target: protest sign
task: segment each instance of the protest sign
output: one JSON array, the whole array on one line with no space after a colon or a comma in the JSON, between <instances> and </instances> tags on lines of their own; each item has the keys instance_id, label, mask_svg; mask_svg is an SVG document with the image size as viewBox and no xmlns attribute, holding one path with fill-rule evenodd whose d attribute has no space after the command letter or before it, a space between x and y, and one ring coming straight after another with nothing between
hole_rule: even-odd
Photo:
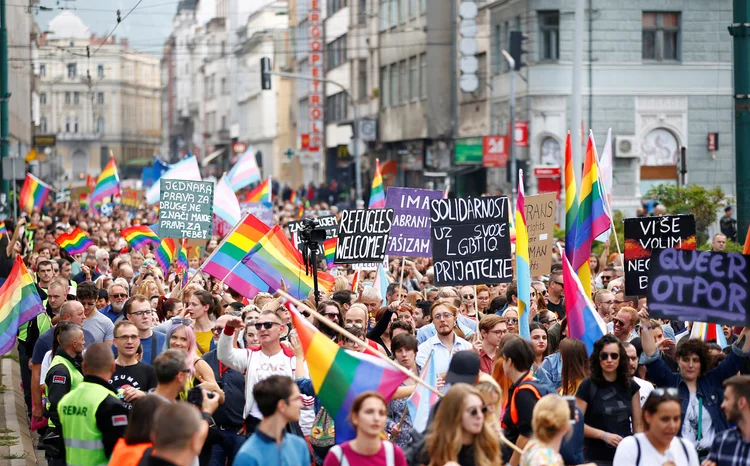
<instances>
[{"instance_id":1,"label":"protest sign","mask_svg":"<svg viewBox=\"0 0 750 466\"><path fill-rule=\"evenodd\" d=\"M134 189L126 188L122 190L121 206L130 212L135 212L140 208L142 203L144 199L144 191Z\"/></svg>"},{"instance_id":2,"label":"protest sign","mask_svg":"<svg viewBox=\"0 0 750 466\"><path fill-rule=\"evenodd\" d=\"M180 238L209 239L212 232L212 224L214 188L214 183L209 181L198 181L165 179L161 178L160 183L160 193L159 231L161 238Z\"/></svg>"},{"instance_id":3,"label":"protest sign","mask_svg":"<svg viewBox=\"0 0 750 466\"><path fill-rule=\"evenodd\" d=\"M648 274L653 250L671 248L687 250L696 250L696 229L694 215L676 215L674 216L646 217L630 218L624 219L624 233L625 243L624 250L625 268L624 272L625 280L625 294L629 296L644 296L648 287Z\"/></svg>"},{"instance_id":4,"label":"protest sign","mask_svg":"<svg viewBox=\"0 0 750 466\"><path fill-rule=\"evenodd\" d=\"M326 240L337 236L338 224L335 216L328 215L330 216L318 217L316 218L317 222L316 228L325 229L326 233ZM303 227L303 221L293 221L286 224L292 237L292 241L296 248L300 251L300 238L298 233ZM318 256L322 258L325 253L323 243L319 243Z\"/></svg>"},{"instance_id":5,"label":"protest sign","mask_svg":"<svg viewBox=\"0 0 750 466\"><path fill-rule=\"evenodd\" d=\"M271 228L275 224L274 220L273 211L269 204L262 202L246 202L244 203L240 203L241 212L243 216L248 213L250 213Z\"/></svg>"},{"instance_id":6,"label":"protest sign","mask_svg":"<svg viewBox=\"0 0 750 466\"><path fill-rule=\"evenodd\" d=\"M392 226L394 214L393 209L360 209L358 210L345 210L341 212L341 219L338 231L338 242L335 254L334 264L355 264L381 262L385 256L388 238Z\"/></svg>"},{"instance_id":7,"label":"protest sign","mask_svg":"<svg viewBox=\"0 0 750 466\"><path fill-rule=\"evenodd\" d=\"M648 300L649 313L653 317L682 321L719 323L734 326L746 326L750 324L748 292L750 275L748 268L750 257L735 253L723 253L707 251L661 249L653 251L649 273Z\"/></svg>"},{"instance_id":8,"label":"protest sign","mask_svg":"<svg viewBox=\"0 0 750 466\"><path fill-rule=\"evenodd\" d=\"M525 212L528 234L528 244L531 276L538 276L547 274L551 271L552 255L552 244L554 237L554 231L556 204L556 193L546 193L533 196L525 196Z\"/></svg>"},{"instance_id":9,"label":"protest sign","mask_svg":"<svg viewBox=\"0 0 750 466\"><path fill-rule=\"evenodd\" d=\"M447 286L511 282L513 276L511 257L510 234L508 222L508 197L477 197L479 198L440 199L431 201L431 234L436 286Z\"/></svg>"},{"instance_id":10,"label":"protest sign","mask_svg":"<svg viewBox=\"0 0 750 466\"><path fill-rule=\"evenodd\" d=\"M430 201L442 198L443 192L432 190L390 187L387 192L386 207L394 209L394 219L387 250L388 254L425 257L431 257L432 251L430 237Z\"/></svg>"}]
</instances>

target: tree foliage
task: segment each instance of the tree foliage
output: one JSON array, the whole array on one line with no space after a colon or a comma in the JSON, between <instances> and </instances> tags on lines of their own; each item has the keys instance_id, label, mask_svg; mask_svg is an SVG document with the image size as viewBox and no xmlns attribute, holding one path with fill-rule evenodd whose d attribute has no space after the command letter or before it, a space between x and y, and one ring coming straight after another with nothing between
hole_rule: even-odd
<instances>
[{"instance_id":1,"label":"tree foliage","mask_svg":"<svg viewBox=\"0 0 750 466\"><path fill-rule=\"evenodd\" d=\"M665 208L667 214L675 215L680 214L691 214L695 216L696 224L697 242L700 246L708 241L708 227L717 221L721 206L725 205L729 200L723 190L718 186L708 189L702 186L693 184L684 187L680 187L673 184L659 184L648 191L647 196L660 202Z\"/></svg>"}]
</instances>

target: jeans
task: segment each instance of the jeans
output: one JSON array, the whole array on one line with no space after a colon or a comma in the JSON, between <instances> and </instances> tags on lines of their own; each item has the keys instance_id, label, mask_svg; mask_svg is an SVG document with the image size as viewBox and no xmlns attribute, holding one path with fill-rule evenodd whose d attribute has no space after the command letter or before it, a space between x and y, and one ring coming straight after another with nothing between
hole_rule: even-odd
<instances>
[{"instance_id":1,"label":"jeans","mask_svg":"<svg viewBox=\"0 0 750 466\"><path fill-rule=\"evenodd\" d=\"M219 466L232 465L235 456L243 444L246 440L246 436L237 434L236 430L220 430L222 437L221 442L214 445L212 451L209 466Z\"/></svg>"}]
</instances>

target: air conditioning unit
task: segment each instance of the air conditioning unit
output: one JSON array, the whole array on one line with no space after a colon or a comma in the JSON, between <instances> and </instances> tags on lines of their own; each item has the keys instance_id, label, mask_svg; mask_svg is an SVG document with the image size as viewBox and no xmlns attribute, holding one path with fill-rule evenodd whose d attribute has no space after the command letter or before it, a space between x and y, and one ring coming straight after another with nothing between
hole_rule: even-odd
<instances>
[{"instance_id":1,"label":"air conditioning unit","mask_svg":"<svg viewBox=\"0 0 750 466\"><path fill-rule=\"evenodd\" d=\"M627 158L634 158L640 156L640 146L635 135L631 136L615 136L615 144L614 151L616 157Z\"/></svg>"}]
</instances>

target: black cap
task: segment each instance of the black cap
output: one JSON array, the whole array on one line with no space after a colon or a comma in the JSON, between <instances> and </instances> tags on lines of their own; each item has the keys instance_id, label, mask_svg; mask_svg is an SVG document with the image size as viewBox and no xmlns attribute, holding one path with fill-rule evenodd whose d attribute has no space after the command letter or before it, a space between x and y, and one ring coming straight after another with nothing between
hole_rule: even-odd
<instances>
[{"instance_id":1,"label":"black cap","mask_svg":"<svg viewBox=\"0 0 750 466\"><path fill-rule=\"evenodd\" d=\"M478 354L472 351L459 351L452 356L449 367L445 380L445 384L466 383L473 385L475 383L480 372L480 359Z\"/></svg>"}]
</instances>

